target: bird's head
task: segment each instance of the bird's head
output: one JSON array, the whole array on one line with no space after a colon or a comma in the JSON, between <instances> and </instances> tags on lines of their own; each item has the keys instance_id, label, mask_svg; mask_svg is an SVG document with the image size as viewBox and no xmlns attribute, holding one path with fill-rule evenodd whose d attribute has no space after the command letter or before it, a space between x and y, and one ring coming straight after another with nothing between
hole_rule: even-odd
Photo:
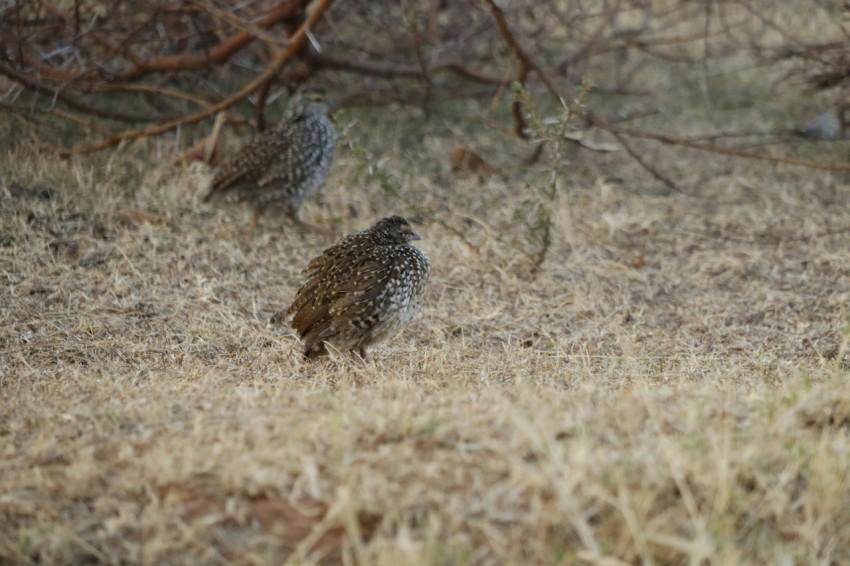
<instances>
[{"instance_id":1,"label":"bird's head","mask_svg":"<svg viewBox=\"0 0 850 566\"><path fill-rule=\"evenodd\" d=\"M421 236L414 231L408 221L402 217L395 215L380 220L369 229L379 243L389 245L406 244L414 240L420 240Z\"/></svg>"},{"instance_id":2,"label":"bird's head","mask_svg":"<svg viewBox=\"0 0 850 566\"><path fill-rule=\"evenodd\" d=\"M333 110L333 104L329 102L324 91L316 90L305 90L292 96L288 104L286 112L289 115L298 113L309 114L326 114Z\"/></svg>"}]
</instances>

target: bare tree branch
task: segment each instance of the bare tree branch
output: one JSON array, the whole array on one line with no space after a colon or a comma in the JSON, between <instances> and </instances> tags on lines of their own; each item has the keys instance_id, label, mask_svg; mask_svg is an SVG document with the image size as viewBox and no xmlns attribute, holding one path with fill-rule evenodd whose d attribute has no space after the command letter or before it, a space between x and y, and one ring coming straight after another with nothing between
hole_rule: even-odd
<instances>
[{"instance_id":1,"label":"bare tree branch","mask_svg":"<svg viewBox=\"0 0 850 566\"><path fill-rule=\"evenodd\" d=\"M162 123L146 128L126 131L117 133L97 142L79 145L69 150L65 150L60 153L64 156L75 155L89 153L114 145L126 140L155 135L173 129L177 127L196 123L206 119L240 102L273 79L283 66L287 64L304 45L307 40L307 33L318 21L334 0L318 0L316 5L302 25L290 39L286 47L279 50L268 68L260 75L245 85L237 92L225 99L203 110L191 115Z\"/></svg>"},{"instance_id":2,"label":"bare tree branch","mask_svg":"<svg viewBox=\"0 0 850 566\"><path fill-rule=\"evenodd\" d=\"M850 170L850 163L844 162L829 162L815 161L788 156L760 152L739 148L730 148L693 140L660 134L654 134L631 129L618 127L613 123L595 115L588 115L588 120L595 125L611 133L619 138L623 136L653 140L669 145L678 146L728 156L791 164L816 169L836 171Z\"/></svg>"}]
</instances>

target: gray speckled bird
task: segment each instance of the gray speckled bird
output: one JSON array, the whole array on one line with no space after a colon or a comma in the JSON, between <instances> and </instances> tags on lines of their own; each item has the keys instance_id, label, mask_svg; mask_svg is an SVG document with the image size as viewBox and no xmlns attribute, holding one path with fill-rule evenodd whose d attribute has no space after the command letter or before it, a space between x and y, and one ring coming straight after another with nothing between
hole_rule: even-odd
<instances>
[{"instance_id":1,"label":"gray speckled bird","mask_svg":"<svg viewBox=\"0 0 850 566\"><path fill-rule=\"evenodd\" d=\"M312 230L333 235L333 230L310 223L302 218L300 209L304 200L318 192L323 184L332 159L338 135L328 115L329 108L320 92L306 92L293 97L282 120L276 125L244 145L237 154L221 166L213 180L205 201L220 196L237 201L250 203L253 208L252 222L246 230L246 237L250 239L263 212L270 207L278 208L297 223Z\"/></svg>"},{"instance_id":2,"label":"gray speckled bird","mask_svg":"<svg viewBox=\"0 0 850 566\"><path fill-rule=\"evenodd\" d=\"M326 343L339 350L357 352L365 360L367 347L392 337L414 318L421 307L430 271L430 261L422 251L409 243L420 238L405 219L398 216L392 216L379 221L369 229L346 237L312 260L304 271L307 281L299 290L286 315L292 317L291 325L305 344L305 355L312 360L327 353Z\"/></svg>"}]
</instances>

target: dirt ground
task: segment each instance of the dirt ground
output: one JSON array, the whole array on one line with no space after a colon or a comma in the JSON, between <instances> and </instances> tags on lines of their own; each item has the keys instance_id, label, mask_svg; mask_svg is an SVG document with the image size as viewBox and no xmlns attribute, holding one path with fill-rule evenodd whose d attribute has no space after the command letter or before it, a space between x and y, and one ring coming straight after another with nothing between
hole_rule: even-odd
<instances>
[{"instance_id":1,"label":"dirt ground","mask_svg":"<svg viewBox=\"0 0 850 566\"><path fill-rule=\"evenodd\" d=\"M306 216L352 233L393 212L412 217L434 266L426 304L414 323L393 341L375 348L367 363L344 356L310 364L290 330L269 320L288 305L300 283L300 270L330 241L295 229L279 218L264 218L251 245L238 238L249 211L199 202L212 173L206 166L170 167L175 150L167 139L138 142L90 157L61 161L26 146L3 150L0 172L0 562L28 564L556 564L838 564L850 562L850 404L848 339L850 335L850 175L643 144L635 146L677 183L667 188L621 152L597 152L566 145L552 215L552 245L536 275L523 251L536 241L523 216L553 167L550 154L531 169L516 166L529 147L491 142L485 132L466 134L410 111L411 121L389 128L353 111L339 118L346 133L322 199L307 204ZM451 147L459 141L506 168L505 175L453 174L448 167ZM818 156L841 161L840 152Z\"/></svg>"}]
</instances>

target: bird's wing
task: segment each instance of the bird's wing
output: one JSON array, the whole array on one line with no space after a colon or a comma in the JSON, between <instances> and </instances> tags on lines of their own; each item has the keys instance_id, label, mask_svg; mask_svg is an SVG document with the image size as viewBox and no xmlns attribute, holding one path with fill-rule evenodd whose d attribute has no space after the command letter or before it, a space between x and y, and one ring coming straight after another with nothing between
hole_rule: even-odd
<instances>
[{"instance_id":1,"label":"bird's wing","mask_svg":"<svg viewBox=\"0 0 850 566\"><path fill-rule=\"evenodd\" d=\"M356 236L350 236L311 261L305 270L307 280L298 291L292 304L286 314L292 317L292 326L309 344L312 336L321 336L320 340L325 340L333 334L331 327L335 318L347 315L346 305L353 304L352 298L358 297L362 300L370 300L380 292L382 272L386 270L386 266L369 255L343 245Z\"/></svg>"},{"instance_id":2,"label":"bird's wing","mask_svg":"<svg viewBox=\"0 0 850 566\"><path fill-rule=\"evenodd\" d=\"M270 150L272 146L268 145L261 136L249 142L240 149L239 153L223 165L213 179L208 193L204 200L208 200L214 196L236 188L245 187L256 182L267 166L272 154Z\"/></svg>"},{"instance_id":3,"label":"bird's wing","mask_svg":"<svg viewBox=\"0 0 850 566\"><path fill-rule=\"evenodd\" d=\"M274 159L256 180L258 187L272 186L279 187L300 187L317 169L320 155L308 152L305 148L289 143L280 147Z\"/></svg>"},{"instance_id":4,"label":"bird's wing","mask_svg":"<svg viewBox=\"0 0 850 566\"><path fill-rule=\"evenodd\" d=\"M331 315L344 317L355 314L362 305L367 304L378 298L398 272L394 265L388 266L373 260L363 261L351 278L341 282L335 290L335 295L330 311Z\"/></svg>"},{"instance_id":5,"label":"bird's wing","mask_svg":"<svg viewBox=\"0 0 850 566\"><path fill-rule=\"evenodd\" d=\"M342 326L353 320L357 320L361 328L365 329L374 325L378 319L363 316L364 311L368 313L370 304L378 297L385 288L389 279L385 265L367 260L345 271L349 278L341 277L338 273L332 286L326 290L322 299L307 309L302 308L293 320L293 326L302 322L306 331L303 335L304 341L309 344L315 344L331 339L342 330Z\"/></svg>"},{"instance_id":6,"label":"bird's wing","mask_svg":"<svg viewBox=\"0 0 850 566\"><path fill-rule=\"evenodd\" d=\"M291 143L286 134L280 131L281 126L277 126L254 138L242 146L235 156L223 164L214 177L205 200L220 193L239 187L245 187L255 184L262 184L261 179L268 174L269 168L273 166L280 154L289 150Z\"/></svg>"},{"instance_id":7,"label":"bird's wing","mask_svg":"<svg viewBox=\"0 0 850 566\"><path fill-rule=\"evenodd\" d=\"M356 249L349 245L356 240L357 235L352 235L344 238L339 242L311 260L302 272L306 281L298 291L292 305L288 308L288 315L292 315L299 310L305 301L313 300L317 289L324 287L327 281L332 280L337 272L351 264L351 260L347 260L346 255L353 253Z\"/></svg>"}]
</instances>

